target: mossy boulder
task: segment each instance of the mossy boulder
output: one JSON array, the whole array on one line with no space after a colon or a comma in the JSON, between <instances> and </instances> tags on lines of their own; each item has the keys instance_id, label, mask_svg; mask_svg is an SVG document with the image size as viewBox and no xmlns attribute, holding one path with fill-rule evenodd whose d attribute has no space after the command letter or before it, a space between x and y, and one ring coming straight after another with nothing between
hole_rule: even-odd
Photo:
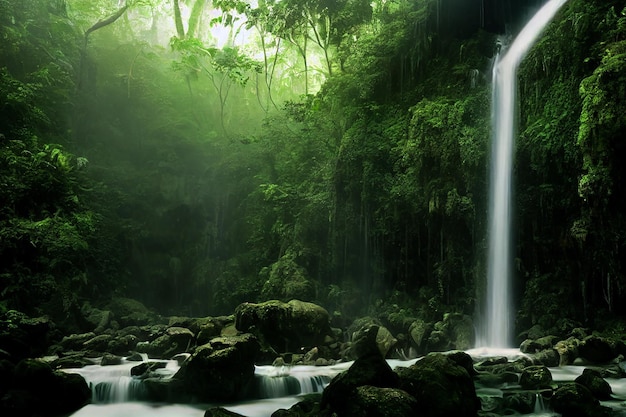
<instances>
[{"instance_id":1,"label":"mossy boulder","mask_svg":"<svg viewBox=\"0 0 626 417\"><path fill-rule=\"evenodd\" d=\"M322 396L321 405L321 409L328 409L341 415L347 415L349 402L348 399L355 394L357 388L364 386L372 386L380 388L397 388L399 383L398 376L384 359L378 352L373 352L357 359L348 370L336 376L330 383L324 391Z\"/></svg>"},{"instance_id":2,"label":"mossy boulder","mask_svg":"<svg viewBox=\"0 0 626 417\"><path fill-rule=\"evenodd\" d=\"M118 298L113 298L106 308L113 313L114 319L119 323L121 327L132 326L141 326L154 324L159 321L159 316L140 302L131 298L116 297Z\"/></svg>"},{"instance_id":3,"label":"mossy boulder","mask_svg":"<svg viewBox=\"0 0 626 417\"><path fill-rule=\"evenodd\" d=\"M551 400L551 405L553 409L564 417L607 417L611 415L610 410L600 405L599 400L584 386L578 383L571 383L558 388L555 392Z\"/></svg>"},{"instance_id":4,"label":"mossy boulder","mask_svg":"<svg viewBox=\"0 0 626 417\"><path fill-rule=\"evenodd\" d=\"M148 343L137 345L137 352L146 353L152 358L169 359L175 355L180 353L187 352L193 347L195 346L195 336L189 329L181 327L168 327L163 334L152 341Z\"/></svg>"},{"instance_id":5,"label":"mossy boulder","mask_svg":"<svg viewBox=\"0 0 626 417\"><path fill-rule=\"evenodd\" d=\"M608 363L617 356L617 354L614 349L614 344L608 339L596 336L587 336L580 344L578 348L580 357L594 364L601 364Z\"/></svg>"},{"instance_id":6,"label":"mossy boulder","mask_svg":"<svg viewBox=\"0 0 626 417\"><path fill-rule=\"evenodd\" d=\"M476 417L481 405L476 393L472 378L464 367L460 365L446 355L439 353L431 353L407 368L400 368L397 372L400 379L399 388L413 396L417 401L422 417L446 417L450 416L465 417Z\"/></svg>"},{"instance_id":7,"label":"mossy boulder","mask_svg":"<svg viewBox=\"0 0 626 417\"><path fill-rule=\"evenodd\" d=\"M599 400L608 400L611 398L612 390L610 386L607 381L603 379L599 371L587 368L583 370L583 373L575 379L575 382L580 384L584 386Z\"/></svg>"},{"instance_id":8,"label":"mossy boulder","mask_svg":"<svg viewBox=\"0 0 626 417\"><path fill-rule=\"evenodd\" d=\"M6 352L11 360L15 362L28 357L35 357L43 355L46 351L49 345L55 325L48 317L30 317L23 313L13 310L9 310L0 315L0 350Z\"/></svg>"},{"instance_id":9,"label":"mossy boulder","mask_svg":"<svg viewBox=\"0 0 626 417\"><path fill-rule=\"evenodd\" d=\"M58 371L53 371L49 364L35 359L23 359L10 371L10 378L6 383L6 390L0 403L0 411L2 415L20 416L37 415L60 415L69 414L81 408L91 400L91 392L86 382L82 376Z\"/></svg>"},{"instance_id":10,"label":"mossy boulder","mask_svg":"<svg viewBox=\"0 0 626 417\"><path fill-rule=\"evenodd\" d=\"M383 388L367 385L358 387L347 400L347 406L344 414L337 414L341 416L393 417L411 417L419 415L420 408L417 400L406 392L396 388Z\"/></svg>"},{"instance_id":11,"label":"mossy boulder","mask_svg":"<svg viewBox=\"0 0 626 417\"><path fill-rule=\"evenodd\" d=\"M411 344L415 349L418 355L422 355L427 353L427 344L428 338L433 329L433 325L421 319L416 319L409 327L409 332Z\"/></svg>"},{"instance_id":12,"label":"mossy boulder","mask_svg":"<svg viewBox=\"0 0 626 417\"><path fill-rule=\"evenodd\" d=\"M251 303L245 303L238 306L235 312L236 319L235 324L238 331L254 333L262 342L267 344L277 352L299 351L303 348L309 348L324 344L326 336L332 334L330 327L330 318L328 312L323 308L315 304L293 299L287 303L275 300L257 304Z\"/></svg>"},{"instance_id":13,"label":"mossy boulder","mask_svg":"<svg viewBox=\"0 0 626 417\"><path fill-rule=\"evenodd\" d=\"M350 349L346 352L347 354L345 359L349 360L353 360L365 355L372 353L375 351L386 357L392 347L397 343L396 339L387 328L383 326L379 320L369 317L366 317L355 320L348 330L351 342Z\"/></svg>"},{"instance_id":14,"label":"mossy boulder","mask_svg":"<svg viewBox=\"0 0 626 417\"><path fill-rule=\"evenodd\" d=\"M559 356L559 366L564 366L572 364L579 355L579 350L580 340L573 336L563 340L559 341L555 344L554 348L557 352Z\"/></svg>"},{"instance_id":15,"label":"mossy boulder","mask_svg":"<svg viewBox=\"0 0 626 417\"><path fill-rule=\"evenodd\" d=\"M522 388L528 390L535 390L545 388L550 388L550 384L552 383L552 375L550 371L547 367L543 366L531 366L524 369L521 374L519 382Z\"/></svg>"},{"instance_id":16,"label":"mossy boulder","mask_svg":"<svg viewBox=\"0 0 626 417\"><path fill-rule=\"evenodd\" d=\"M208 343L197 348L195 352L182 364L178 371L172 379L181 383L168 384L177 389L173 396L179 401L197 401L201 402L222 401L233 401L240 400L246 396L254 379L255 361L260 349L258 341L252 334L244 334L236 336L214 338Z\"/></svg>"}]
</instances>

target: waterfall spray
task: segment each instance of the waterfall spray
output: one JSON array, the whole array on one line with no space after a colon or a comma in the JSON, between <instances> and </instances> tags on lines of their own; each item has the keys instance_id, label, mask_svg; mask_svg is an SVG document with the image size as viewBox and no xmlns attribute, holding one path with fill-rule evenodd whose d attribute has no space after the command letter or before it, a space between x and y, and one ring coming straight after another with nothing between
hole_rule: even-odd
<instances>
[{"instance_id":1,"label":"waterfall spray","mask_svg":"<svg viewBox=\"0 0 626 417\"><path fill-rule=\"evenodd\" d=\"M512 328L513 316L511 288L512 263L511 248L511 235L512 167L514 143L517 79L516 74L519 64L545 27L549 23L560 8L568 0L549 0L529 21L502 57L497 57L493 72L492 133L492 150L489 222L489 239L487 281L487 294L484 326L478 342L485 347L503 348L512 347Z\"/></svg>"}]
</instances>

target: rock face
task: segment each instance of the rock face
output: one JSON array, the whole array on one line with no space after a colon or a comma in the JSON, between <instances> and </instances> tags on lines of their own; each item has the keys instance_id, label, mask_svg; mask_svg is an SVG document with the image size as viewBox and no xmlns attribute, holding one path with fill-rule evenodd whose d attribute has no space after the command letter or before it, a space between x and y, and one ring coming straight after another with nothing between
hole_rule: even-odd
<instances>
[{"instance_id":1,"label":"rock face","mask_svg":"<svg viewBox=\"0 0 626 417\"><path fill-rule=\"evenodd\" d=\"M466 417L475 417L480 409L480 402L477 396L472 378L464 367L459 365L452 359L442 354L429 354L408 368L401 368L398 372L400 380L399 388L413 396L417 401L421 416L428 417L445 417L449 416Z\"/></svg>"},{"instance_id":2,"label":"rock face","mask_svg":"<svg viewBox=\"0 0 626 417\"><path fill-rule=\"evenodd\" d=\"M331 334L329 314L325 309L315 304L296 300L292 300L286 303L280 301L272 300L260 304L246 303L239 305L236 310L236 328L243 332L252 332L263 342L267 343L277 352L284 352L297 351L304 347L312 347L323 344L325 336Z\"/></svg>"},{"instance_id":3,"label":"rock face","mask_svg":"<svg viewBox=\"0 0 626 417\"><path fill-rule=\"evenodd\" d=\"M174 383L170 384L176 391L173 396L182 402L191 401L207 402L216 401L233 401L241 399L247 394L254 377L254 364L260 348L257 338L250 334L244 334L237 336L214 338L208 343L199 347L182 365L180 369L173 377Z\"/></svg>"}]
</instances>

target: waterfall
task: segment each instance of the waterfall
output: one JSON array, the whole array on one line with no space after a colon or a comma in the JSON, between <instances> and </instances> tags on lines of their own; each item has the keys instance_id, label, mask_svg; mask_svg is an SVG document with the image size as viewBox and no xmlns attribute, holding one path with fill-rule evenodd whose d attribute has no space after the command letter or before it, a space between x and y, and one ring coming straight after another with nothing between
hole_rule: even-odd
<instances>
[{"instance_id":1,"label":"waterfall","mask_svg":"<svg viewBox=\"0 0 626 417\"><path fill-rule=\"evenodd\" d=\"M545 26L549 23L560 8L567 0L549 0L531 19L522 30L502 57L498 57L493 70L492 135L492 158L491 167L489 243L487 277L487 295L484 327L478 339L483 346L498 348L506 348L512 346L512 332L513 314L511 288L512 263L511 249L512 245L511 238L512 165L514 144L517 82L516 73L518 66Z\"/></svg>"}]
</instances>

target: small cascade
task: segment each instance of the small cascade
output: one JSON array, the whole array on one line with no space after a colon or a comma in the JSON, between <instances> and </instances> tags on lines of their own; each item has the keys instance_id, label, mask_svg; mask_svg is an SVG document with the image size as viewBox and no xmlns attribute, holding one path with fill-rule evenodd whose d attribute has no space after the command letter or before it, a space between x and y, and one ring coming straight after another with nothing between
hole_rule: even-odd
<instances>
[{"instance_id":1,"label":"small cascade","mask_svg":"<svg viewBox=\"0 0 626 417\"><path fill-rule=\"evenodd\" d=\"M545 413L550 410L549 409L546 404L543 395L539 392L537 392L535 396L534 413L537 414L541 414Z\"/></svg>"},{"instance_id":2,"label":"small cascade","mask_svg":"<svg viewBox=\"0 0 626 417\"><path fill-rule=\"evenodd\" d=\"M142 401L146 399L146 391L141 378L131 375L131 369L142 363L148 363L148 356L144 356L144 362L129 361L125 360L119 365L110 365L106 366L94 365L86 366L82 368L68 369L64 372L80 374L86 381L92 392L92 402L95 404L117 403L135 401ZM165 378L169 378L173 376L179 368L177 361L154 361L157 362L164 362L162 367L150 371L155 375Z\"/></svg>"},{"instance_id":3,"label":"small cascade","mask_svg":"<svg viewBox=\"0 0 626 417\"><path fill-rule=\"evenodd\" d=\"M304 366L284 367L262 366L256 366L257 392L259 398L275 398L320 392L326 387L332 378L333 371L330 375L319 374L314 367Z\"/></svg>"}]
</instances>

